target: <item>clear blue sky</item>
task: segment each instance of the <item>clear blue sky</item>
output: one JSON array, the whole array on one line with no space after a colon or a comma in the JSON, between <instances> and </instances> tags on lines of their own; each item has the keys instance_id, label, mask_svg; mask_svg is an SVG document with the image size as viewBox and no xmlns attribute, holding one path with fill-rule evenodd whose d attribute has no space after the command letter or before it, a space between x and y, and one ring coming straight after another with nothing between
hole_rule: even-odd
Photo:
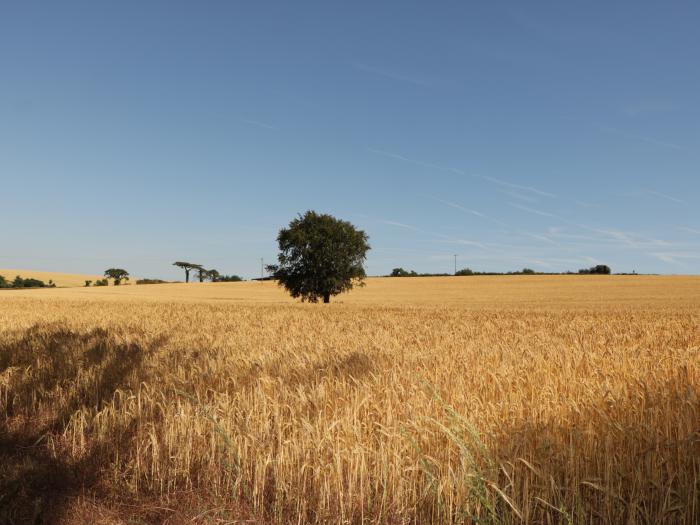
<instances>
[{"instance_id":1,"label":"clear blue sky","mask_svg":"<svg viewBox=\"0 0 700 525\"><path fill-rule=\"evenodd\" d=\"M298 213L310 208L346 219L367 231L373 248L367 262L368 274L383 274L398 266L425 272L452 272L456 253L459 267L501 271L526 267L555 272L607 262L616 271L700 273L700 5L696 2L371 2L85 2L6 2L0 10L0 182L2 187L0 266L98 273L117 265L143 277L183 278L171 262L185 259L248 277L259 275L260 258L273 262L276 232Z\"/></svg>"}]
</instances>

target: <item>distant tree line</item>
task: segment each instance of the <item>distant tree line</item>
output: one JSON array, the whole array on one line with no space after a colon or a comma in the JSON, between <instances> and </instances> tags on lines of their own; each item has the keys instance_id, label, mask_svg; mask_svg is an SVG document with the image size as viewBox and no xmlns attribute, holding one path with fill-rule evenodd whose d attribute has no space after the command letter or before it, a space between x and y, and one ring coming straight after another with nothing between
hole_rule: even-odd
<instances>
[{"instance_id":1,"label":"distant tree line","mask_svg":"<svg viewBox=\"0 0 700 525\"><path fill-rule=\"evenodd\" d=\"M528 268L524 268L518 271L504 272L482 272L474 271L469 268L465 268L457 271L454 275L461 276L486 275L542 275L542 272L536 272L535 270Z\"/></svg>"},{"instance_id":2,"label":"distant tree line","mask_svg":"<svg viewBox=\"0 0 700 525\"><path fill-rule=\"evenodd\" d=\"M224 275L213 269L207 270L202 265L180 261L173 264L182 268L186 271L186 282L189 282L190 271L194 270L200 282L208 281L215 282L234 282L243 280L239 275ZM85 287L96 286L108 286L111 279L116 287L129 280L129 272L121 268L110 268L104 271L104 279L90 280L85 280ZM152 284L163 284L169 281L158 279L145 278L147 279L139 279L135 281L137 285Z\"/></svg>"},{"instance_id":3,"label":"distant tree line","mask_svg":"<svg viewBox=\"0 0 700 525\"><path fill-rule=\"evenodd\" d=\"M581 269L577 272L580 274L596 274L607 275L611 274L611 268L606 265L597 265L587 269Z\"/></svg>"},{"instance_id":4,"label":"distant tree line","mask_svg":"<svg viewBox=\"0 0 700 525\"><path fill-rule=\"evenodd\" d=\"M147 278L145 279L140 279L136 280L136 284L138 285L151 284L163 284L167 283L167 281L159 279L151 279Z\"/></svg>"},{"instance_id":5,"label":"distant tree line","mask_svg":"<svg viewBox=\"0 0 700 525\"><path fill-rule=\"evenodd\" d=\"M457 271L454 275L459 276L489 276L512 275L564 275L587 274L608 275L612 273L610 267L606 265L597 265L593 267L579 270L576 272L539 272L529 268L524 268L518 271L504 272L483 272L475 271L469 268L464 268ZM444 276L453 275L445 273L418 273L412 270L408 271L400 267L393 269L388 277L415 277Z\"/></svg>"},{"instance_id":6,"label":"distant tree line","mask_svg":"<svg viewBox=\"0 0 700 525\"><path fill-rule=\"evenodd\" d=\"M391 277L419 277L442 276L448 276L453 274L441 273L418 273L412 270L408 271L403 268L399 267L400 268L394 268L389 275Z\"/></svg>"},{"instance_id":7,"label":"distant tree line","mask_svg":"<svg viewBox=\"0 0 700 525\"><path fill-rule=\"evenodd\" d=\"M47 284L41 280L33 278L23 278L19 275L15 277L15 279L11 281L7 280L4 276L0 275L0 288L12 288L16 289L21 288L52 288L56 286L54 282L50 279Z\"/></svg>"},{"instance_id":8,"label":"distant tree line","mask_svg":"<svg viewBox=\"0 0 700 525\"><path fill-rule=\"evenodd\" d=\"M182 268L185 272L186 283L189 283L190 273L193 269L200 282L210 281L211 282L237 282L243 280L239 275L225 275L221 274L215 269L206 269L200 264L181 261L173 262L173 265Z\"/></svg>"},{"instance_id":9,"label":"distant tree line","mask_svg":"<svg viewBox=\"0 0 700 525\"><path fill-rule=\"evenodd\" d=\"M126 270L119 268L110 268L104 271L104 279L98 279L93 282L92 280L85 280L85 287L96 286L96 287L105 286L109 286L109 279L113 280L115 286L119 286L124 281L129 281L129 274Z\"/></svg>"}]
</instances>

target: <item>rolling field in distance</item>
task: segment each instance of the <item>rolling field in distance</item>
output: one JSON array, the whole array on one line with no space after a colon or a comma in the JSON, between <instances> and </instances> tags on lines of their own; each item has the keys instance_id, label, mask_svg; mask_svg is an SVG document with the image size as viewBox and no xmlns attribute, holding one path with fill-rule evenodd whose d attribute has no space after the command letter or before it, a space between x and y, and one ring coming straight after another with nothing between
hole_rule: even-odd
<instances>
[{"instance_id":1,"label":"rolling field in distance","mask_svg":"<svg viewBox=\"0 0 700 525\"><path fill-rule=\"evenodd\" d=\"M418 278L367 278L366 286L332 298L332 304L387 306L426 305L460 307L473 307L519 305L560 308L619 307L646 308L652 305L698 306L700 294L700 278L684 276L585 276L571 275L535 276L424 277ZM255 281L220 283L173 283L153 285L128 285L84 288L84 276L80 276L77 287L66 289L52 289L34 290L31 296L24 290L5 290L2 297L37 297L52 299L130 300L154 302L209 302L300 304L272 281L259 282Z\"/></svg>"},{"instance_id":2,"label":"rolling field in distance","mask_svg":"<svg viewBox=\"0 0 700 525\"><path fill-rule=\"evenodd\" d=\"M235 523L245 520L274 523L693 523L700 521L700 277L510 276L496 277L368 279L366 287L338 297L329 305L298 304L270 282L183 284L3 291L0 295L0 521L31 522L37 516L49 516L57 523Z\"/></svg>"},{"instance_id":3,"label":"rolling field in distance","mask_svg":"<svg viewBox=\"0 0 700 525\"><path fill-rule=\"evenodd\" d=\"M51 280L55 283L57 287L73 287L84 286L85 280L90 280L94 281L103 277L96 275L89 275L42 271L13 269L0 269L0 274L10 281L18 275L24 278L32 278L41 280L47 283Z\"/></svg>"}]
</instances>

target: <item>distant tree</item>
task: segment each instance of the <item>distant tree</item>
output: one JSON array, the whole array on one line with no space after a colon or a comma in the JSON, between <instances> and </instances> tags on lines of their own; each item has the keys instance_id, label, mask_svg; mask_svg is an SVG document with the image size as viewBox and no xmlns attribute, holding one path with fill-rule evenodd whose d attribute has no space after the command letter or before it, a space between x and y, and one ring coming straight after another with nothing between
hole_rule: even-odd
<instances>
[{"instance_id":1,"label":"distant tree","mask_svg":"<svg viewBox=\"0 0 700 525\"><path fill-rule=\"evenodd\" d=\"M465 268L460 270L455 273L456 276L470 276L474 275L474 272L469 268Z\"/></svg>"},{"instance_id":2,"label":"distant tree","mask_svg":"<svg viewBox=\"0 0 700 525\"><path fill-rule=\"evenodd\" d=\"M194 269L197 270L202 268L202 265L193 263L179 261L172 264L184 269L186 277L186 284L189 280L190 271Z\"/></svg>"},{"instance_id":3,"label":"distant tree","mask_svg":"<svg viewBox=\"0 0 700 525\"><path fill-rule=\"evenodd\" d=\"M32 278L23 278L19 275L12 281L11 286L13 288L42 288L47 286L44 282L38 279Z\"/></svg>"},{"instance_id":4,"label":"distant tree","mask_svg":"<svg viewBox=\"0 0 700 525\"><path fill-rule=\"evenodd\" d=\"M0 276L0 288L5 288L9 287L9 283L5 277L1 275Z\"/></svg>"},{"instance_id":5,"label":"distant tree","mask_svg":"<svg viewBox=\"0 0 700 525\"><path fill-rule=\"evenodd\" d=\"M126 270L119 268L112 268L105 270L104 275L106 278L110 278L114 280L114 285L117 286L121 284L122 280L129 281L129 274Z\"/></svg>"},{"instance_id":6,"label":"distant tree","mask_svg":"<svg viewBox=\"0 0 700 525\"><path fill-rule=\"evenodd\" d=\"M211 282L215 282L219 279L220 275L220 273L215 269L209 269L211 270L206 270L206 279L210 280Z\"/></svg>"},{"instance_id":7,"label":"distant tree","mask_svg":"<svg viewBox=\"0 0 700 525\"><path fill-rule=\"evenodd\" d=\"M421 275L414 271L415 270L408 271L400 267L398 268L394 268L389 276L392 277L416 277Z\"/></svg>"},{"instance_id":8,"label":"distant tree","mask_svg":"<svg viewBox=\"0 0 700 525\"><path fill-rule=\"evenodd\" d=\"M200 283L204 282L205 279L208 278L208 270L207 270L201 266L197 267L199 268L196 268L198 278Z\"/></svg>"},{"instance_id":9,"label":"distant tree","mask_svg":"<svg viewBox=\"0 0 700 525\"><path fill-rule=\"evenodd\" d=\"M528 268L523 268L523 269L521 272L522 274L527 275L533 275L537 273L532 269Z\"/></svg>"},{"instance_id":10,"label":"distant tree","mask_svg":"<svg viewBox=\"0 0 700 525\"><path fill-rule=\"evenodd\" d=\"M362 285L363 279L366 275L363 266L367 252L370 248L367 235L364 231L358 230L350 223L326 214L319 214L313 211L309 211L291 221L288 228L281 229L277 238L279 248L278 265L270 265L266 268L293 297L301 297L302 301L316 302L321 298L325 304L330 302L330 297L351 289L357 284Z\"/></svg>"},{"instance_id":11,"label":"distant tree","mask_svg":"<svg viewBox=\"0 0 700 525\"><path fill-rule=\"evenodd\" d=\"M215 280L215 282L239 282L244 280L239 276L237 275L219 275Z\"/></svg>"},{"instance_id":12,"label":"distant tree","mask_svg":"<svg viewBox=\"0 0 700 525\"><path fill-rule=\"evenodd\" d=\"M594 274L607 275L611 274L611 268L606 265L597 265L587 269L580 269L578 273L581 274Z\"/></svg>"},{"instance_id":13,"label":"distant tree","mask_svg":"<svg viewBox=\"0 0 700 525\"><path fill-rule=\"evenodd\" d=\"M85 280L85 287L90 287L93 281L91 280Z\"/></svg>"},{"instance_id":14,"label":"distant tree","mask_svg":"<svg viewBox=\"0 0 700 525\"><path fill-rule=\"evenodd\" d=\"M108 279L104 278L106 279L97 279L94 284L94 286L99 287L104 286L108 286L109 282L108 283Z\"/></svg>"}]
</instances>

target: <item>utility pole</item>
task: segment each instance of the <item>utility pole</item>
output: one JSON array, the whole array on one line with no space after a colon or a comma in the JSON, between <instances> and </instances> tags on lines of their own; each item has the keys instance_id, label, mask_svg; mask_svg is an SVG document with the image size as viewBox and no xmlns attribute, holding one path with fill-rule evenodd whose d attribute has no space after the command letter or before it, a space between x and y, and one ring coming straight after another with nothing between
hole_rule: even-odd
<instances>
[{"instance_id":1,"label":"utility pole","mask_svg":"<svg viewBox=\"0 0 700 525\"><path fill-rule=\"evenodd\" d=\"M457 271L457 254L454 254L454 275L456 275Z\"/></svg>"}]
</instances>

